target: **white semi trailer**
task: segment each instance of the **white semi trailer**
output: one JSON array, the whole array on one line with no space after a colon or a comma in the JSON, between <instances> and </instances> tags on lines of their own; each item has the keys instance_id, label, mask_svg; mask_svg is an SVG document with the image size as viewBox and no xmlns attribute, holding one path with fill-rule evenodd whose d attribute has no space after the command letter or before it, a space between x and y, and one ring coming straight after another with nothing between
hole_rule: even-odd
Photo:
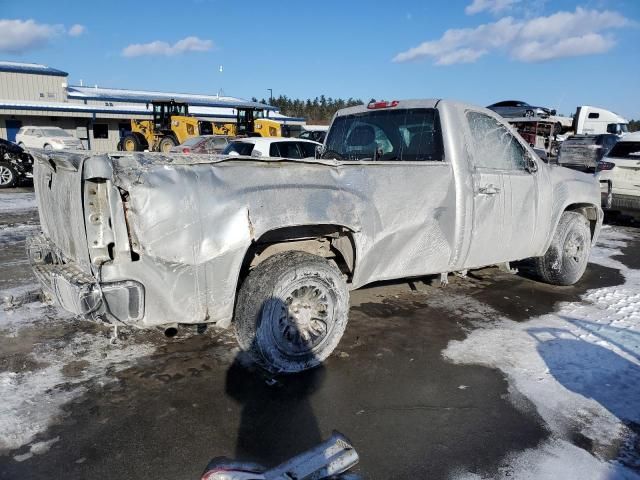
<instances>
[{"instance_id":1,"label":"white semi trailer","mask_svg":"<svg viewBox=\"0 0 640 480\"><path fill-rule=\"evenodd\" d=\"M622 135L628 132L628 121L618 114L602 108L591 106L581 106L577 108L573 121L573 130L576 135L585 134L591 134L589 135L610 133L620 135Z\"/></svg>"}]
</instances>

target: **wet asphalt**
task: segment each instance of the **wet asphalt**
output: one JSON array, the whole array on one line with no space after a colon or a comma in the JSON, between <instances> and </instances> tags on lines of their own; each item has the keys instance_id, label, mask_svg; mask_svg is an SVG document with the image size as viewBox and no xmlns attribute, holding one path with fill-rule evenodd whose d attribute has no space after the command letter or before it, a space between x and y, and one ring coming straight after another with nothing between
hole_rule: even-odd
<instances>
[{"instance_id":1,"label":"wet asphalt","mask_svg":"<svg viewBox=\"0 0 640 480\"><path fill-rule=\"evenodd\" d=\"M250 366L241 354L233 354L230 333L185 331L171 340L154 331L145 336L156 344L156 351L126 370L112 374L110 383L86 381L84 394L64 406L64 416L35 439L61 438L45 453L19 463L12 457L26 449L0 454L0 479L79 479L110 478L197 479L211 457L223 456L259 462L269 467L318 443L335 429L350 437L362 459L356 471L365 478L443 479L464 471L490 477L509 468L504 459L508 454L537 446L550 436L534 407L523 398L516 406L509 398L508 383L500 371L480 366L452 364L440 354L451 340L462 340L473 326L450 309L438 308L453 295L473 298L493 308L497 315L520 321L554 311L558 302L577 301L587 289L623 284L621 272L592 263L583 279L573 287L551 287L531 279L524 264L516 276L493 269L478 270L465 279L455 278L443 289L432 279L385 283L353 292L349 324L342 342L323 367L294 376L270 377ZM11 358L29 358L29 345L45 341L48 335L64 336L79 328L97 335L109 334L105 327L69 322L68 327L55 332L34 330L21 348L12 343L17 339L0 338L0 368L12 370L25 363ZM0 289L32 282L24 257L24 242L19 235L0 244ZM38 221L33 211L1 216L0 226L33 225ZM636 269L640 241L632 241L619 259ZM83 365L70 365L67 373L71 376ZM135 333L122 341L137 341L141 333Z\"/></svg>"}]
</instances>

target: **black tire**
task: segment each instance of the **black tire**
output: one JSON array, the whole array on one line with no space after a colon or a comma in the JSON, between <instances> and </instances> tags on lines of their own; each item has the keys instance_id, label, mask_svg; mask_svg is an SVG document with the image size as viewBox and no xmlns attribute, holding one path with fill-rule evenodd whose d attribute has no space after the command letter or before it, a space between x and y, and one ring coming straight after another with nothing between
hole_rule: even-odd
<instances>
[{"instance_id":1,"label":"black tire","mask_svg":"<svg viewBox=\"0 0 640 480\"><path fill-rule=\"evenodd\" d=\"M339 343L347 324L349 303L349 293L345 280L337 267L325 259L305 252L291 251L277 254L267 259L250 272L239 290L234 317L236 338L241 348L250 354L259 365L272 373L292 373L314 368L329 356Z\"/></svg>"},{"instance_id":2,"label":"black tire","mask_svg":"<svg viewBox=\"0 0 640 480\"><path fill-rule=\"evenodd\" d=\"M575 212L563 212L550 245L546 253L542 256L536 258L534 263L537 273L543 281L551 284L568 286L576 283L583 275L587 265L591 246L591 232L589 222L582 214Z\"/></svg>"},{"instance_id":3,"label":"black tire","mask_svg":"<svg viewBox=\"0 0 640 480\"><path fill-rule=\"evenodd\" d=\"M18 174L11 164L7 162L0 162L0 188L10 188L16 186L18 182Z\"/></svg>"},{"instance_id":4,"label":"black tire","mask_svg":"<svg viewBox=\"0 0 640 480\"><path fill-rule=\"evenodd\" d=\"M139 139L136 135L132 133L128 133L123 137L120 142L122 151L126 151L130 152L137 151L142 151L142 146Z\"/></svg>"},{"instance_id":5,"label":"black tire","mask_svg":"<svg viewBox=\"0 0 640 480\"><path fill-rule=\"evenodd\" d=\"M172 136L165 136L160 140L159 145L158 147L160 152L167 153L175 146L177 145L177 143Z\"/></svg>"}]
</instances>

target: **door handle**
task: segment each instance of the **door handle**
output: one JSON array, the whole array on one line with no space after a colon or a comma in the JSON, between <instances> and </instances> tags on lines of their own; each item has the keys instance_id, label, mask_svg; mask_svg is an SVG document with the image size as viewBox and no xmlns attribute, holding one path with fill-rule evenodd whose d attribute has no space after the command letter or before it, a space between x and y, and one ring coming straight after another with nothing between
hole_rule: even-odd
<instances>
[{"instance_id":1,"label":"door handle","mask_svg":"<svg viewBox=\"0 0 640 480\"><path fill-rule=\"evenodd\" d=\"M492 184L490 184L479 188L478 193L484 195L495 195L499 193L500 193L500 188Z\"/></svg>"}]
</instances>

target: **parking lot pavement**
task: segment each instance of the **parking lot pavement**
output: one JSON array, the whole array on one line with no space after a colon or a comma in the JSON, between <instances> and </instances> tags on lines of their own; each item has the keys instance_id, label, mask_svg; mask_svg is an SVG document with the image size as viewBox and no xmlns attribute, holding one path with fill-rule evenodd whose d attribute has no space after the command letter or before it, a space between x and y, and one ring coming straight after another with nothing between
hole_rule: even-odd
<instances>
[{"instance_id":1,"label":"parking lot pavement","mask_svg":"<svg viewBox=\"0 0 640 480\"><path fill-rule=\"evenodd\" d=\"M584 278L574 287L551 287L528 277L526 265L520 265L521 274L511 275L492 268L475 271L443 288L430 279L382 284L353 292L349 327L339 347L322 368L290 377L271 377L252 368L238 351L230 332L185 330L172 340L155 331L124 331L113 345L107 326L77 320L34 297L35 285L23 256L24 236L37 228L37 215L27 208L2 212L0 216L0 289L6 302L0 309L0 479L113 478L196 479L211 457L224 455L272 465L317 443L335 428L351 438L362 459L357 471L365 478L638 478L639 467L640 381L640 233L634 228L607 225Z\"/></svg>"}]
</instances>

